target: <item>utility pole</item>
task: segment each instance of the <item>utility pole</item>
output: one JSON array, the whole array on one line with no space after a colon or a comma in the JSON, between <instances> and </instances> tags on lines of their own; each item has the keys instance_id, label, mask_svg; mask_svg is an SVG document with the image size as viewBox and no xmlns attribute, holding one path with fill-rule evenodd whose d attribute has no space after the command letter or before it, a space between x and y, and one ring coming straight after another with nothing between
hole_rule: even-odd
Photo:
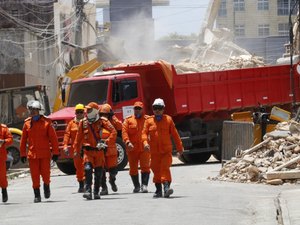
<instances>
[{"instance_id":1,"label":"utility pole","mask_svg":"<svg viewBox=\"0 0 300 225\"><path fill-rule=\"evenodd\" d=\"M75 35L75 45L80 46L82 46L82 25L85 18L85 14L83 10L84 10L84 4L85 6L84 0L76 0L75 5L76 3L76 16L78 19L76 26ZM81 63L81 51L79 48L75 48L75 54L74 61L74 65L80 65Z\"/></svg>"}]
</instances>

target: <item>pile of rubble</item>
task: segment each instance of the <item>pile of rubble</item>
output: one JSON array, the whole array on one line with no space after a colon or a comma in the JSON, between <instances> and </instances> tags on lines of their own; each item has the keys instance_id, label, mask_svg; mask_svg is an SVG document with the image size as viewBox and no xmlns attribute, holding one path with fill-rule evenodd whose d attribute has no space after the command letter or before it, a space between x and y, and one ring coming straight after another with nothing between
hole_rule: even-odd
<instances>
[{"instance_id":1,"label":"pile of rubble","mask_svg":"<svg viewBox=\"0 0 300 225\"><path fill-rule=\"evenodd\" d=\"M224 164L218 176L210 179L215 180L228 181L246 183L257 183L274 184L276 185L286 183L295 183L300 177L300 165L298 164L300 161L300 124L293 120L277 124L275 131L268 133L264 136L264 141L257 145L249 149L243 151L241 150L236 150L236 157L232 157L232 159Z\"/></svg>"},{"instance_id":2,"label":"pile of rubble","mask_svg":"<svg viewBox=\"0 0 300 225\"><path fill-rule=\"evenodd\" d=\"M250 68L266 66L265 65L263 58L261 57L249 55L239 55L241 56L236 56L230 57L228 61L224 63L219 64L211 63L202 63L195 61L190 63L188 59L175 65L176 70L178 74L187 73L201 72L216 71L220 71L233 69Z\"/></svg>"}]
</instances>

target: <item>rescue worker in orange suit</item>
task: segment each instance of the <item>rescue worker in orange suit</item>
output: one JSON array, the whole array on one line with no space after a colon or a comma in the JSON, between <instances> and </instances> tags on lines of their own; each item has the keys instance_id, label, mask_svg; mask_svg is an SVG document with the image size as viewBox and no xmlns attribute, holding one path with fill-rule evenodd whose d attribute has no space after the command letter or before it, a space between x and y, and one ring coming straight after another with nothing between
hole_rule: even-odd
<instances>
[{"instance_id":1,"label":"rescue worker in orange suit","mask_svg":"<svg viewBox=\"0 0 300 225\"><path fill-rule=\"evenodd\" d=\"M2 190L2 202L7 202L8 200L8 196L7 191L8 183L6 173L6 168L7 152L6 147L13 143L13 137L7 126L4 124L0 124L0 186Z\"/></svg>"},{"instance_id":2,"label":"rescue worker in orange suit","mask_svg":"<svg viewBox=\"0 0 300 225\"><path fill-rule=\"evenodd\" d=\"M28 158L31 176L33 185L32 185L34 192L34 203L41 202L40 187L40 176L42 176L43 182L44 196L47 200L50 196L50 175L51 171L50 165L51 159L56 162L59 156L58 141L55 130L53 128L51 120L40 114L40 110L42 109L42 104L38 101L29 101L28 108L30 112L30 116L24 122L20 144L20 150L21 160L24 164ZM26 151L28 144L28 152Z\"/></svg>"},{"instance_id":3,"label":"rescue worker in orange suit","mask_svg":"<svg viewBox=\"0 0 300 225\"><path fill-rule=\"evenodd\" d=\"M134 115L129 116L124 120L122 132L122 136L123 140L126 145L127 154L129 163L129 173L131 177L134 187L133 192L136 193L140 192L145 193L149 192L147 188L149 179L150 171L150 153L147 149L145 152L142 141L142 131L144 126L145 120L150 116L144 115L143 108L143 103L138 101L134 103ZM138 167L140 163L141 171L141 182L142 186L140 185L139 178Z\"/></svg>"},{"instance_id":4,"label":"rescue worker in orange suit","mask_svg":"<svg viewBox=\"0 0 300 225\"><path fill-rule=\"evenodd\" d=\"M84 173L84 165L82 157L78 154L74 154L73 144L78 130L79 123L84 117L84 105L82 104L77 104L75 107L75 115L74 119L69 122L66 128L63 141L64 149L64 154L73 156L74 165L76 169L76 177L79 184L78 194L79 193L83 193L84 191L84 178L85 180Z\"/></svg>"},{"instance_id":5,"label":"rescue worker in orange suit","mask_svg":"<svg viewBox=\"0 0 300 225\"><path fill-rule=\"evenodd\" d=\"M176 144L177 154L179 158L183 151L183 146L181 140L174 123L172 119L169 115L163 114L165 106L164 100L159 98L154 101L152 107L154 115L149 117L145 122L144 127L142 133L142 138L145 151L150 151L151 155L151 169L154 174L153 181L156 187L156 191L153 197L155 198L162 197L162 183L164 187L164 197L167 198L173 193L173 189L170 188L171 181L172 181L170 168L172 164L172 145L171 136Z\"/></svg>"},{"instance_id":6,"label":"rescue worker in orange suit","mask_svg":"<svg viewBox=\"0 0 300 225\"><path fill-rule=\"evenodd\" d=\"M101 183L101 179L103 171L105 160L104 155L104 151L108 146L115 142L115 140L117 133L112 124L105 118L99 116L99 109L98 104L94 102L90 102L86 107L87 111L87 117L80 121L78 131L74 143L74 150L75 154L80 154L82 148L83 152L83 156L85 173L85 194L82 196L88 200L92 200L92 189L93 169L94 171L94 199L100 199L99 190ZM109 137L104 141L106 142L101 142L101 134L104 129L108 130L110 133Z\"/></svg>"},{"instance_id":7,"label":"rescue worker in orange suit","mask_svg":"<svg viewBox=\"0 0 300 225\"><path fill-rule=\"evenodd\" d=\"M26 96L22 96L21 103L22 104L18 106L15 111L17 118L24 120L25 119L29 116L28 112L27 105L28 100Z\"/></svg>"},{"instance_id":8,"label":"rescue worker in orange suit","mask_svg":"<svg viewBox=\"0 0 300 225\"><path fill-rule=\"evenodd\" d=\"M118 160L118 154L116 146L116 138L110 142L111 144L107 146L107 150L105 153L105 169L104 167L103 174L101 184L101 190L100 195L106 195L108 194L108 190L106 182L106 172L109 172L109 182L113 191L117 193L117 186L115 182L118 171L117 167L118 163L117 158ZM113 125L117 132L121 132L122 130L122 123L113 113L111 106L108 104L104 104L100 106L100 116L105 118L109 120L112 125ZM107 135L105 131L102 133L103 139L105 139Z\"/></svg>"}]
</instances>

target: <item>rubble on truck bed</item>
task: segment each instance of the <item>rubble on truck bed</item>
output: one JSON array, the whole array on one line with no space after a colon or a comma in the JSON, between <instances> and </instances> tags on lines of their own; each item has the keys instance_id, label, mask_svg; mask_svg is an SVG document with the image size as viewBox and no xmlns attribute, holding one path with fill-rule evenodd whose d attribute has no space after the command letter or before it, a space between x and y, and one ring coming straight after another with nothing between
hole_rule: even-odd
<instances>
[{"instance_id":1,"label":"rubble on truck bed","mask_svg":"<svg viewBox=\"0 0 300 225\"><path fill-rule=\"evenodd\" d=\"M175 65L176 70L178 74L187 73L202 72L215 71L219 71L235 69L248 68L252 68L265 66L265 64L262 58L260 57L248 55L240 55L242 56L238 56L230 57L228 61L224 63L219 64L215 63L202 63L194 61L195 62L190 62L188 59Z\"/></svg>"},{"instance_id":2,"label":"rubble on truck bed","mask_svg":"<svg viewBox=\"0 0 300 225\"><path fill-rule=\"evenodd\" d=\"M247 150L236 150L236 157L234 157L229 161L227 161L221 169L218 176L208 179L244 183L255 183L274 184L276 185L286 183L295 183L300 177L300 167L299 163L300 159L300 124L293 120L277 124L275 131L265 134L263 142Z\"/></svg>"}]
</instances>

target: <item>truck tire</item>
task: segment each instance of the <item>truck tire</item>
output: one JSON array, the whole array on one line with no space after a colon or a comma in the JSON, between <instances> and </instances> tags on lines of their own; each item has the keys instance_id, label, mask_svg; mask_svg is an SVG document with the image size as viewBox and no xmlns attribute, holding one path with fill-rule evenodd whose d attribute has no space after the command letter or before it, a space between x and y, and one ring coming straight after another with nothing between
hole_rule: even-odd
<instances>
[{"instance_id":1,"label":"truck tire","mask_svg":"<svg viewBox=\"0 0 300 225\"><path fill-rule=\"evenodd\" d=\"M13 157L13 163L11 164L16 165L19 161L20 163L20 148L19 150L21 136L17 134L13 133L12 132L13 137L13 141L12 145L8 146L6 149L9 154Z\"/></svg>"},{"instance_id":2,"label":"truck tire","mask_svg":"<svg viewBox=\"0 0 300 225\"><path fill-rule=\"evenodd\" d=\"M211 154L212 153L206 152L202 153L188 154L183 153L183 155L178 159L184 163L189 164L200 164L204 163L210 158Z\"/></svg>"},{"instance_id":3,"label":"truck tire","mask_svg":"<svg viewBox=\"0 0 300 225\"><path fill-rule=\"evenodd\" d=\"M76 169L74 165L73 160L69 160L71 161L63 162L56 162L56 164L59 170L68 175L72 175L76 174Z\"/></svg>"},{"instance_id":4,"label":"truck tire","mask_svg":"<svg viewBox=\"0 0 300 225\"><path fill-rule=\"evenodd\" d=\"M20 160L20 152L19 148L18 148L15 146L10 146L6 148L7 152L13 157L13 163L11 164L16 165Z\"/></svg>"},{"instance_id":5,"label":"truck tire","mask_svg":"<svg viewBox=\"0 0 300 225\"><path fill-rule=\"evenodd\" d=\"M126 166L128 162L126 151L126 147L123 141L122 142L122 138L118 137L117 137L116 141L116 145L118 153L118 165L117 167L119 171L124 169Z\"/></svg>"}]
</instances>

